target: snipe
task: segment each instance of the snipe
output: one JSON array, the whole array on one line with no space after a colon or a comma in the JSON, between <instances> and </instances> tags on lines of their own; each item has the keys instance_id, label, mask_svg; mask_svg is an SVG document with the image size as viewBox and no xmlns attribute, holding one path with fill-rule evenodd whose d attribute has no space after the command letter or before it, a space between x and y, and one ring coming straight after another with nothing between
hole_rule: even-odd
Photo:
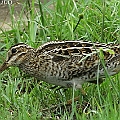
<instances>
[{"instance_id":1,"label":"snipe","mask_svg":"<svg viewBox=\"0 0 120 120\"><path fill-rule=\"evenodd\" d=\"M52 84L61 86L66 87L72 87L74 84L76 88L81 88L81 85L85 82L97 83L97 78L98 70L99 68L99 72L100 80L105 77L105 69L107 70L109 75L113 75L118 73L119 71L120 73L120 44L114 44L94 43L86 41L65 41L57 42L53 41L55 42L50 42L45 44L41 46L37 49L35 49L31 47L26 44L22 43L17 44L11 47L8 51L6 60L0 68L0 73L10 66L16 66L22 70L24 72L40 80L42 80ZM100 56L100 50L102 50L104 63L105 67L103 67Z\"/></svg>"}]
</instances>

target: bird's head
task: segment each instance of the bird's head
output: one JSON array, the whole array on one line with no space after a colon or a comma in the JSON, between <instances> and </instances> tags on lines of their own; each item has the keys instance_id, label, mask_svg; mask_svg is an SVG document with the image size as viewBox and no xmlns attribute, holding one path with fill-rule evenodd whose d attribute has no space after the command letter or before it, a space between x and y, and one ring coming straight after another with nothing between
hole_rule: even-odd
<instances>
[{"instance_id":1,"label":"bird's head","mask_svg":"<svg viewBox=\"0 0 120 120\"><path fill-rule=\"evenodd\" d=\"M25 56L29 53L27 52L30 52L32 49L34 49L29 46L23 43L18 43L20 44L17 44L13 46L8 50L7 55L5 62L1 65L0 69L0 73L4 71L6 69L11 66L18 66L22 63L23 63L27 56Z\"/></svg>"}]
</instances>

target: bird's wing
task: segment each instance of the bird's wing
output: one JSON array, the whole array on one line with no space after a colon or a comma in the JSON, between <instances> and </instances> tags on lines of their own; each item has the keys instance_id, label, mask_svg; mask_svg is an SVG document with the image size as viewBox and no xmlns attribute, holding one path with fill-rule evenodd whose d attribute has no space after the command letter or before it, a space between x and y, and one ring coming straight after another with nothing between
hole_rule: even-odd
<instances>
[{"instance_id":1,"label":"bird's wing","mask_svg":"<svg viewBox=\"0 0 120 120\"><path fill-rule=\"evenodd\" d=\"M120 54L120 45L109 44L99 43L94 43L86 41L64 41L58 42L52 41L54 42L47 43L37 49L38 52L46 55L50 55L52 59L53 62L62 62L66 63L66 67L70 69L71 75L75 74L81 76L79 75L87 74L87 72L97 71L98 67L98 65L100 65L99 69L103 69L103 67L100 61L102 61L99 59L103 59L105 63L105 65L110 64L112 63L110 61L114 60L116 55ZM102 51L102 57L104 58L99 58L101 57L100 55ZM75 72L77 73L74 73Z\"/></svg>"}]
</instances>

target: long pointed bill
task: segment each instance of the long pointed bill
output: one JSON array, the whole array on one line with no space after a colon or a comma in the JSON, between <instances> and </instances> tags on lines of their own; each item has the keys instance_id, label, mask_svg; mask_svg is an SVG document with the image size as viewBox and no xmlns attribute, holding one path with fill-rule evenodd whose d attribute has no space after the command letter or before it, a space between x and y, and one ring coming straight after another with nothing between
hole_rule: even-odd
<instances>
[{"instance_id":1,"label":"long pointed bill","mask_svg":"<svg viewBox=\"0 0 120 120\"><path fill-rule=\"evenodd\" d=\"M6 69L9 67L8 63L4 62L2 66L0 66L0 73L1 73Z\"/></svg>"}]
</instances>

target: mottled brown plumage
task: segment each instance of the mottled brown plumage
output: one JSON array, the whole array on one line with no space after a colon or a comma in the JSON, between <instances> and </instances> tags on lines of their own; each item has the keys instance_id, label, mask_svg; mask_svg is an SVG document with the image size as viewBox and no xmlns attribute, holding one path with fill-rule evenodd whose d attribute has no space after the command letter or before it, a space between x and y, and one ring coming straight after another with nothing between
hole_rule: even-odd
<instances>
[{"instance_id":1,"label":"mottled brown plumage","mask_svg":"<svg viewBox=\"0 0 120 120\"><path fill-rule=\"evenodd\" d=\"M99 68L99 76L100 82L105 76L105 69L107 70L109 75L113 75L118 73L119 71L120 73L120 44L116 44L110 43L112 44L98 43L94 43L86 41L61 41L57 42L53 41L54 42L49 42L41 46L37 49L35 49L23 43L15 44L17 45L12 46L8 51L7 59L6 60L0 68L0 72L4 71L4 70L10 66L15 66L19 67L22 71L32 76L33 76L39 80L42 80L52 84L61 86L66 87L72 87L74 84L76 88L81 88L81 85L85 82L97 83L97 78L98 70ZM103 67L103 65L101 62L102 59L104 62L105 67L106 68ZM100 54L103 53L102 56L103 56L101 59Z\"/></svg>"}]
</instances>

